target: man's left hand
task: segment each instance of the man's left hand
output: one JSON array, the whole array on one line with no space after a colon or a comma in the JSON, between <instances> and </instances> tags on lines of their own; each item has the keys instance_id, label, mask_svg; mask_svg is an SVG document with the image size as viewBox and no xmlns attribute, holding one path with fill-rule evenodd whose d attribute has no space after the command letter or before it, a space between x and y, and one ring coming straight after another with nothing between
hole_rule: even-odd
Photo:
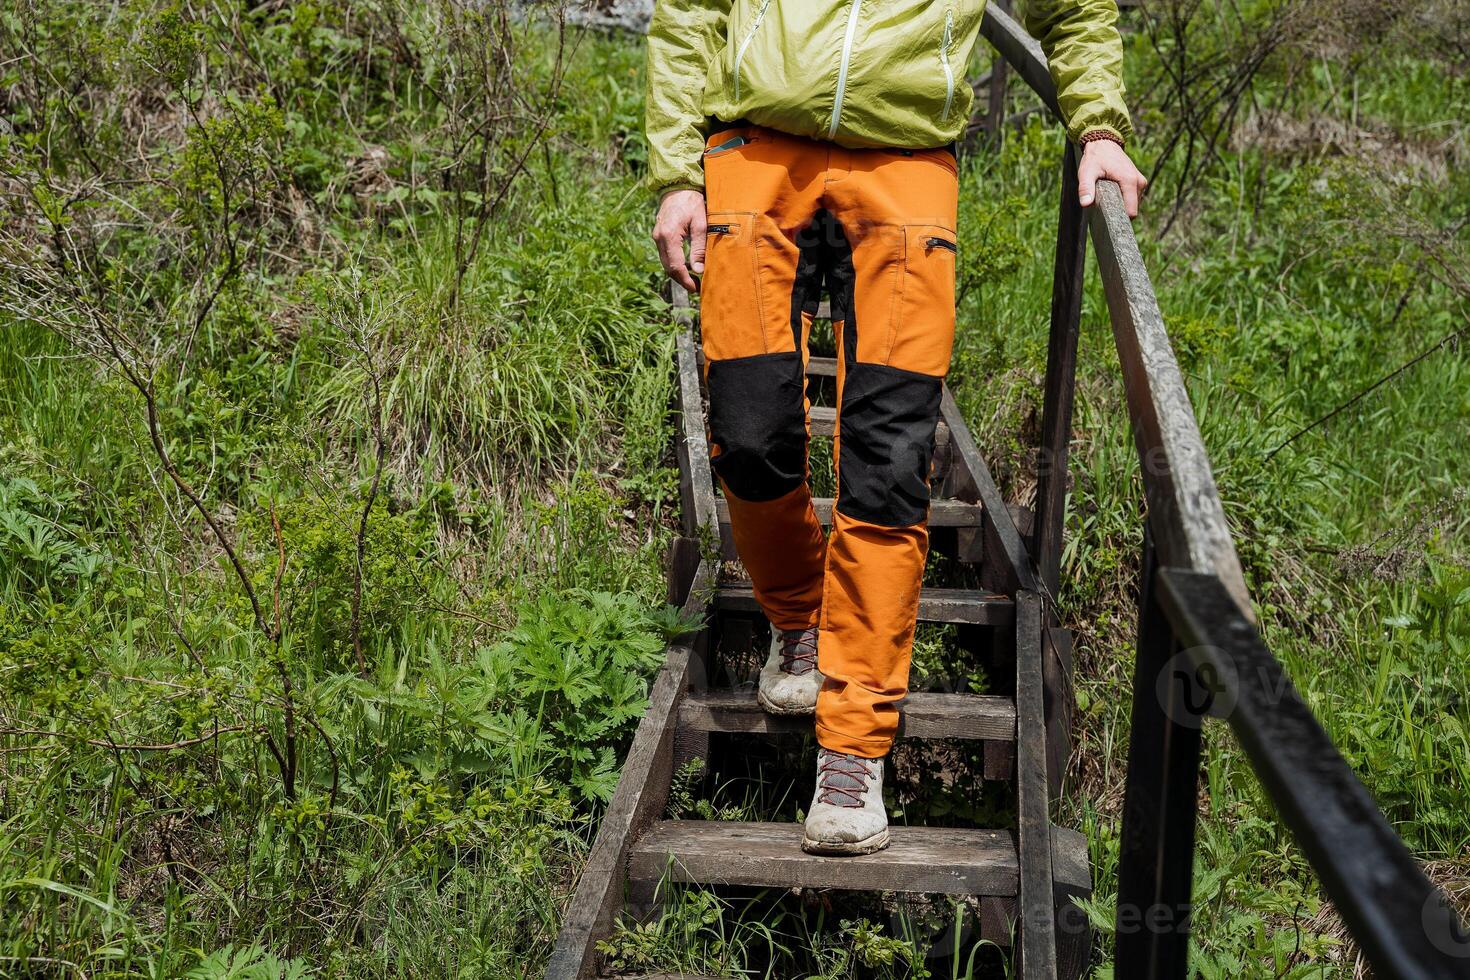
<instances>
[{"instance_id":1,"label":"man's left hand","mask_svg":"<svg viewBox=\"0 0 1470 980\"><path fill-rule=\"evenodd\" d=\"M1120 185L1127 214L1131 219L1138 215L1141 194L1148 182L1119 144L1103 139L1085 143L1078 173L1080 204L1084 207L1090 206L1096 198L1096 182L1101 179L1113 180Z\"/></svg>"}]
</instances>

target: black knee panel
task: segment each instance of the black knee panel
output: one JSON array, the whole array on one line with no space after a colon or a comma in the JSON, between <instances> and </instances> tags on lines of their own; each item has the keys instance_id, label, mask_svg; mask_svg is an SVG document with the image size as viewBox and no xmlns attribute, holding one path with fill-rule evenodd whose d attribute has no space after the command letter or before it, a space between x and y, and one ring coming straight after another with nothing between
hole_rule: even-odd
<instances>
[{"instance_id":1,"label":"black knee panel","mask_svg":"<svg viewBox=\"0 0 1470 980\"><path fill-rule=\"evenodd\" d=\"M840 414L840 489L836 506L844 515L877 525L901 528L924 521L929 505L928 479L941 397L942 379L881 365L862 363L847 364Z\"/></svg>"},{"instance_id":2,"label":"black knee panel","mask_svg":"<svg viewBox=\"0 0 1470 980\"><path fill-rule=\"evenodd\" d=\"M734 497L753 502L774 500L792 491L805 480L807 440L804 409L804 375L800 353L788 352L709 362L708 371L710 439L720 452L713 459L713 467Z\"/></svg>"}]
</instances>

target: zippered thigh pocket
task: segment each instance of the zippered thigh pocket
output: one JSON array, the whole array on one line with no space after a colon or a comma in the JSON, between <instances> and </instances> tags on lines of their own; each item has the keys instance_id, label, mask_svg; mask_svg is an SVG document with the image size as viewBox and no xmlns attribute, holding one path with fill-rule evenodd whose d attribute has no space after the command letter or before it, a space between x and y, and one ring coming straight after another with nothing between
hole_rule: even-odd
<instances>
[{"instance_id":1,"label":"zippered thigh pocket","mask_svg":"<svg viewBox=\"0 0 1470 980\"><path fill-rule=\"evenodd\" d=\"M933 376L943 376L948 370L955 324L955 298L957 238L953 229L940 225L903 225L903 256L892 343L888 362L889 366Z\"/></svg>"},{"instance_id":2,"label":"zippered thigh pocket","mask_svg":"<svg viewBox=\"0 0 1470 980\"><path fill-rule=\"evenodd\" d=\"M706 356L712 361L796 350L791 317L793 278L797 259L796 248L769 215L748 211L710 211L707 216L705 272L701 287L701 326Z\"/></svg>"},{"instance_id":3,"label":"zippered thigh pocket","mask_svg":"<svg viewBox=\"0 0 1470 980\"><path fill-rule=\"evenodd\" d=\"M701 284L700 309L701 331L707 359L714 360L747 356L764 352L764 338L760 328L759 310L752 307L758 292L757 256L754 240L755 214L748 212L709 212L707 217L705 271Z\"/></svg>"}]
</instances>

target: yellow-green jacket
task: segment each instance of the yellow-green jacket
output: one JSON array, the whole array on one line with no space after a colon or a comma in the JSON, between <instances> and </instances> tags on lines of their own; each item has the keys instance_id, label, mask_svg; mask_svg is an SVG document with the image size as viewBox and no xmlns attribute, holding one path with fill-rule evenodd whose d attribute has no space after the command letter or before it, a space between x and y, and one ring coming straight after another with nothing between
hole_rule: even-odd
<instances>
[{"instance_id":1,"label":"yellow-green jacket","mask_svg":"<svg viewBox=\"0 0 1470 980\"><path fill-rule=\"evenodd\" d=\"M970 116L972 93L963 73L978 35L985 0L657 0L648 36L646 126L650 149L649 182L656 191L704 187L701 162L707 119L742 120L798 135L830 140L847 147L936 147L960 138ZM1122 51L1115 0L1029 0L1024 22L1046 52L1072 139L1102 129L1122 140L1131 132L1121 75Z\"/></svg>"}]
</instances>

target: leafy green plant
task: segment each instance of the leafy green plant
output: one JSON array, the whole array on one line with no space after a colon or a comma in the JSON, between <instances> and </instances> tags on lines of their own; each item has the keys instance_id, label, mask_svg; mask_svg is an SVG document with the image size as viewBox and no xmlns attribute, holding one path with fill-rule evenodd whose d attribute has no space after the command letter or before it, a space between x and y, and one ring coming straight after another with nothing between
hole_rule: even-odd
<instances>
[{"instance_id":1,"label":"leafy green plant","mask_svg":"<svg viewBox=\"0 0 1470 980\"><path fill-rule=\"evenodd\" d=\"M186 980L307 980L312 974L303 962L295 958L281 959L258 946L242 947L226 946L207 955L185 975Z\"/></svg>"},{"instance_id":2,"label":"leafy green plant","mask_svg":"<svg viewBox=\"0 0 1470 980\"><path fill-rule=\"evenodd\" d=\"M709 890L674 887L666 884L659 887L661 900L658 915L644 922L620 921L609 939L598 942L597 947L611 970L619 972L697 971L704 975L741 976L739 965L747 942L759 935L759 930L737 927L725 921L729 905Z\"/></svg>"},{"instance_id":3,"label":"leafy green plant","mask_svg":"<svg viewBox=\"0 0 1470 980\"><path fill-rule=\"evenodd\" d=\"M22 477L8 480L0 478L0 586L9 594L36 594L59 597L75 587L87 584L104 567L104 556L87 543L86 530L76 522L77 495L44 491L36 481Z\"/></svg>"},{"instance_id":4,"label":"leafy green plant","mask_svg":"<svg viewBox=\"0 0 1470 980\"><path fill-rule=\"evenodd\" d=\"M482 652L481 661L488 673L501 678L501 686L532 718L536 727L552 736L543 743L555 765L583 795L600 800L610 799L617 777L615 747L645 710L649 673L660 661L670 626L679 633L693 625L654 620L631 596L574 591L539 596L520 608L517 625L507 633L506 639Z\"/></svg>"},{"instance_id":5,"label":"leafy green plant","mask_svg":"<svg viewBox=\"0 0 1470 980\"><path fill-rule=\"evenodd\" d=\"M290 617L294 634L324 656L324 664L341 669L351 663L354 584L359 574L356 549L359 526L354 497L304 497L284 502L267 514L253 513L245 524L261 558L255 580L263 593L275 587L284 612ZM360 622L371 649L391 635L391 625L402 620L412 607L422 601L425 557L432 549L432 528L412 513L392 513L381 500L367 517L361 574L364 585ZM285 567L279 568L275 527L280 529L279 547L286 555Z\"/></svg>"}]
</instances>

